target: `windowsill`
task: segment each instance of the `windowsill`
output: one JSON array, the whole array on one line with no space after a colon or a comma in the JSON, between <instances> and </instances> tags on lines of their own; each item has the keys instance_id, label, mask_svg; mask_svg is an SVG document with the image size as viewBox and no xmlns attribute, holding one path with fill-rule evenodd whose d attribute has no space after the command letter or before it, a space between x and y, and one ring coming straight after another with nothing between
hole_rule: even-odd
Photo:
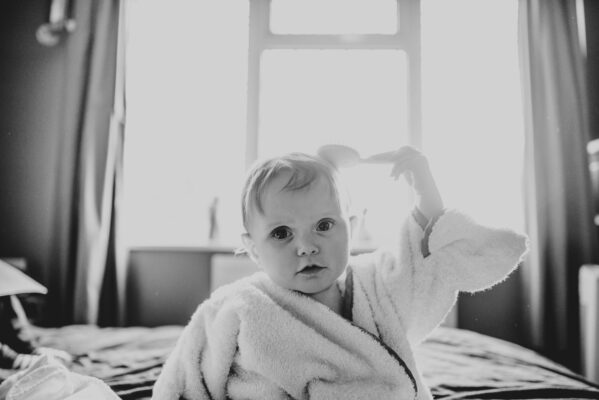
<instances>
[{"instance_id":1,"label":"windowsill","mask_svg":"<svg viewBox=\"0 0 599 400\"><path fill-rule=\"evenodd\" d=\"M139 245L130 247L128 250L132 252L137 251L158 251L181 252L196 252L214 255L215 254L227 254L234 255L236 250L240 247L230 244L215 242L213 243L208 243L191 246L165 246L155 245L143 246ZM372 252L376 250L376 246L368 245L353 245L350 251L352 255L357 255Z\"/></svg>"},{"instance_id":2,"label":"windowsill","mask_svg":"<svg viewBox=\"0 0 599 400\"><path fill-rule=\"evenodd\" d=\"M196 252L218 254L234 254L238 247L231 244L211 243L205 243L207 244L175 246L177 245L140 245L132 246L128 249L131 251L162 251L185 252Z\"/></svg>"}]
</instances>

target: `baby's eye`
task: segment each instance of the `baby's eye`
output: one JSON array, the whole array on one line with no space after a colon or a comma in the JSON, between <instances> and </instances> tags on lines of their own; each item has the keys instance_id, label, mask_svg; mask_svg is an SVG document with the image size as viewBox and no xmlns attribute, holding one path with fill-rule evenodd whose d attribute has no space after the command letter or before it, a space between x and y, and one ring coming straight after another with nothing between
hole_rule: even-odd
<instances>
[{"instance_id":1,"label":"baby's eye","mask_svg":"<svg viewBox=\"0 0 599 400\"><path fill-rule=\"evenodd\" d=\"M332 229L334 225L334 221L329 219L325 219L320 221L319 221L317 225L317 231L328 231Z\"/></svg>"},{"instance_id":2,"label":"baby's eye","mask_svg":"<svg viewBox=\"0 0 599 400\"><path fill-rule=\"evenodd\" d=\"M286 226L282 226L276 228L271 231L270 236L275 239L278 240L283 240L289 238L292 234L291 230L287 227Z\"/></svg>"}]
</instances>

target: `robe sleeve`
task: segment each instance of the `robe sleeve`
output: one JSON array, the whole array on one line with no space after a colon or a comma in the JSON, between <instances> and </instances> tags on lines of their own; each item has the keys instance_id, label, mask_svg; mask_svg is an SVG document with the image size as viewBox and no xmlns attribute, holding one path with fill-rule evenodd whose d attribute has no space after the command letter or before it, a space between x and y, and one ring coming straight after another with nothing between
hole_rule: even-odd
<instances>
[{"instance_id":1,"label":"robe sleeve","mask_svg":"<svg viewBox=\"0 0 599 400\"><path fill-rule=\"evenodd\" d=\"M505 279L521 262L527 250L527 237L508 229L501 229L479 225L466 215L451 209L440 216L427 234L413 215L408 217L402 226L400 245L398 251L382 251L375 258L375 267L379 275L380 283L374 285L378 298L389 297L392 310L400 320L410 342L414 344L423 340L436 326L440 324L455 302L459 291L474 292L489 288ZM423 255L423 248L429 250Z\"/></svg>"},{"instance_id":2,"label":"robe sleeve","mask_svg":"<svg viewBox=\"0 0 599 400\"><path fill-rule=\"evenodd\" d=\"M239 329L239 319L237 313L216 297L202 303L194 313L178 340L173 350L167 359L153 389L152 399L169 400L199 400L217 398L225 398L227 378L237 347L237 336Z\"/></svg>"}]
</instances>

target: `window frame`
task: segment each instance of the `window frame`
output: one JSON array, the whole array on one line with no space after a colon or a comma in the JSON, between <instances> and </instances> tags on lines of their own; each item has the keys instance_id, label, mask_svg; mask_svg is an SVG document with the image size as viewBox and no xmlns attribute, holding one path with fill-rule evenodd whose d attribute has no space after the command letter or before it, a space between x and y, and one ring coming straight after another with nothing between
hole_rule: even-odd
<instances>
[{"instance_id":1,"label":"window frame","mask_svg":"<svg viewBox=\"0 0 599 400\"><path fill-rule=\"evenodd\" d=\"M265 50L280 49L354 49L359 50L392 49L404 51L407 59L408 103L408 144L421 148L422 143L421 134L422 127L421 102L421 34L420 23L421 13L420 0L396 0L397 6L398 30L393 34L276 34L270 30L270 7L273 0L250 0L249 17L248 77L247 82L247 117L245 159L246 168L257 159L259 143L260 87L261 56Z\"/></svg>"}]
</instances>

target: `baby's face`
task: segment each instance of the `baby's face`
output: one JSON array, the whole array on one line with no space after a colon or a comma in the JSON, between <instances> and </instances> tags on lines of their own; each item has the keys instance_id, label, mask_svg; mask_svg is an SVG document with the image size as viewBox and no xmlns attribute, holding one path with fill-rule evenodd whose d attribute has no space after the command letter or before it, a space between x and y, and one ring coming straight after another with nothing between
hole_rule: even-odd
<instances>
[{"instance_id":1,"label":"baby's face","mask_svg":"<svg viewBox=\"0 0 599 400\"><path fill-rule=\"evenodd\" d=\"M294 191L281 190L288 180L288 176L284 174L274 179L261 197L264 213L253 210L248 227L249 231L244 240L249 253L275 283L285 288L301 292L318 300L325 297L330 290L337 290L335 282L345 269L349 259L350 224L347 211L342 209L336 196L332 192L324 179L319 179L307 188Z\"/></svg>"}]
</instances>

